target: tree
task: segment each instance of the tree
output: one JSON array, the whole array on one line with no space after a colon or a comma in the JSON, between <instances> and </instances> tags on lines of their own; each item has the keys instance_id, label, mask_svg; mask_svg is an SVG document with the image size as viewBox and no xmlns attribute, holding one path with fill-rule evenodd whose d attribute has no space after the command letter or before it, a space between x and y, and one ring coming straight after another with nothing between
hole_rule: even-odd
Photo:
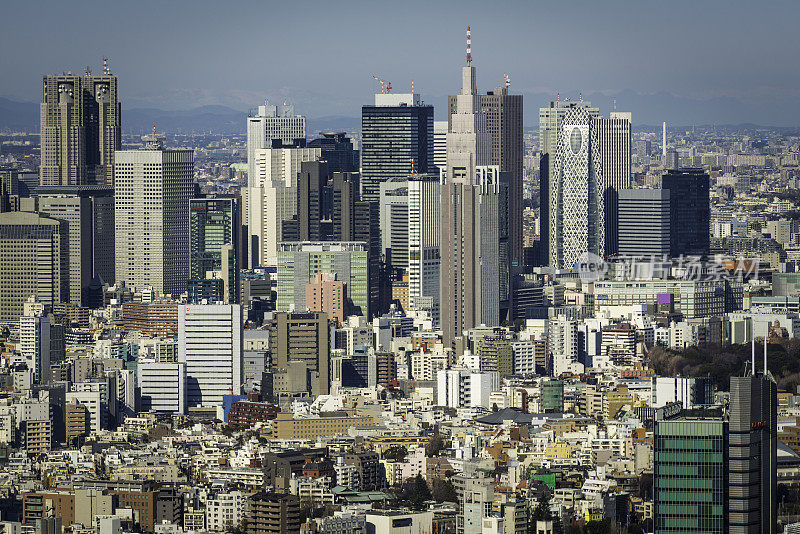
<instances>
[{"instance_id":1,"label":"tree","mask_svg":"<svg viewBox=\"0 0 800 534\"><path fill-rule=\"evenodd\" d=\"M449 480L436 478L432 482L432 498L438 502L458 502L458 496L454 486Z\"/></svg>"},{"instance_id":2,"label":"tree","mask_svg":"<svg viewBox=\"0 0 800 534\"><path fill-rule=\"evenodd\" d=\"M498 412L499 410L497 403L493 403L492 406L492 412Z\"/></svg>"},{"instance_id":3,"label":"tree","mask_svg":"<svg viewBox=\"0 0 800 534\"><path fill-rule=\"evenodd\" d=\"M392 445L383 452L383 458L388 460L403 461L408 453L407 449L401 445Z\"/></svg>"},{"instance_id":4,"label":"tree","mask_svg":"<svg viewBox=\"0 0 800 534\"><path fill-rule=\"evenodd\" d=\"M437 433L431 436L425 446L425 452L427 457L435 457L445 448L445 444L444 440L441 435Z\"/></svg>"},{"instance_id":5,"label":"tree","mask_svg":"<svg viewBox=\"0 0 800 534\"><path fill-rule=\"evenodd\" d=\"M431 500L432 495L427 483L420 473L415 478L413 484L413 493L411 497L411 504L414 509L421 509L423 506L425 501Z\"/></svg>"}]
</instances>

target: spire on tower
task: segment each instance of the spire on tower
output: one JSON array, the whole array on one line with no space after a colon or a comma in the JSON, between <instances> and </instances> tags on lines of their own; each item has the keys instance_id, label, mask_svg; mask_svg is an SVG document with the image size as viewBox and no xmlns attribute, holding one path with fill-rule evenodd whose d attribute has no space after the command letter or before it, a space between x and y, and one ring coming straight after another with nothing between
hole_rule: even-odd
<instances>
[{"instance_id":1,"label":"spire on tower","mask_svg":"<svg viewBox=\"0 0 800 534\"><path fill-rule=\"evenodd\" d=\"M472 57L471 56L471 31L470 26L468 26L466 35L467 39L466 58L467 62L467 66L471 66Z\"/></svg>"}]
</instances>

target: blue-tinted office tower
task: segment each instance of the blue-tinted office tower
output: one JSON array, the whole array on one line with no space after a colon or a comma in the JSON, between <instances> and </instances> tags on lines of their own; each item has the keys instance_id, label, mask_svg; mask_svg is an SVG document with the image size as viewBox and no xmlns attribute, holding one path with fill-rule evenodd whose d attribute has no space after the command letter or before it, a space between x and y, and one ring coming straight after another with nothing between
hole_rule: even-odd
<instances>
[{"instance_id":1,"label":"blue-tinted office tower","mask_svg":"<svg viewBox=\"0 0 800 534\"><path fill-rule=\"evenodd\" d=\"M669 190L670 206L670 255L674 257L684 255L708 256L710 247L710 237L709 233L710 219L709 175L701 169L693 168L683 168L668 171L662 178L662 189Z\"/></svg>"},{"instance_id":2,"label":"blue-tinted office tower","mask_svg":"<svg viewBox=\"0 0 800 534\"><path fill-rule=\"evenodd\" d=\"M380 183L393 178L404 179L414 172L421 174L433 171L434 136L433 131L433 106L423 104L418 94L375 94L375 105L362 107L361 185L362 201L378 202L380 198Z\"/></svg>"},{"instance_id":3,"label":"blue-tinted office tower","mask_svg":"<svg viewBox=\"0 0 800 534\"><path fill-rule=\"evenodd\" d=\"M190 199L190 280L188 284L190 297L235 304L239 302L239 282L240 262L239 237L240 231L239 198L230 196L210 196L202 198ZM222 284L206 281L209 277L222 279ZM213 288L221 288L221 293L217 290Z\"/></svg>"}]
</instances>

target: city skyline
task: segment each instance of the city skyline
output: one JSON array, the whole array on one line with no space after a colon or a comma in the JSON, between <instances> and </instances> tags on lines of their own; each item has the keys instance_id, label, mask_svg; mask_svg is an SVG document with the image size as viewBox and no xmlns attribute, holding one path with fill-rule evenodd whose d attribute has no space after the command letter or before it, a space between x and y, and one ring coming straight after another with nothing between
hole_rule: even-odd
<instances>
[{"instance_id":1,"label":"city skyline","mask_svg":"<svg viewBox=\"0 0 800 534\"><path fill-rule=\"evenodd\" d=\"M476 64L483 66L478 86L481 92L501 84L505 73L511 77L511 92L525 95L528 102L525 126L536 126L535 109L556 95L590 98L605 112L614 98L633 115L634 124L655 124L664 120L671 124L738 123L795 126L800 103L799 75L781 66L791 64L792 36L789 23L798 7L784 2L755 7L743 2L697 6L683 2L662 6L613 4L571 6L513 5L519 16L510 18L477 4L454 15L442 4L411 7L387 18L388 11L369 9L360 1L332 8L316 3L308 12L276 4L237 4L240 8L221 11L212 4L172 4L144 26L130 10L147 10L147 3L133 7L115 5L73 13L50 2L45 15L22 4L9 4L0 42L6 49L21 49L0 59L0 69L13 74L0 81L0 97L22 102L36 102L41 72L83 72L87 61L94 62L93 70L100 73L102 56L109 57L112 72L121 78L120 100L126 110L146 108L173 110L220 104L243 112L268 98L277 104L287 99L308 117L340 116L357 117L360 106L371 101L378 88L372 74L392 81L395 92L406 92L413 78L417 92L437 108L437 120L445 116L448 80L457 75L453 63L463 54L462 27L472 24L475 36ZM18 44L45 27L53 41L62 36L66 46L44 48L37 43ZM769 33L747 24L755 16L772 21ZM326 46L330 25L334 25L337 46ZM213 33L229 35L227 39L206 39ZM430 38L411 39L411 29ZM447 25L439 24L441 12L447 12ZM93 28L93 32L72 32L76 28Z\"/></svg>"}]
</instances>

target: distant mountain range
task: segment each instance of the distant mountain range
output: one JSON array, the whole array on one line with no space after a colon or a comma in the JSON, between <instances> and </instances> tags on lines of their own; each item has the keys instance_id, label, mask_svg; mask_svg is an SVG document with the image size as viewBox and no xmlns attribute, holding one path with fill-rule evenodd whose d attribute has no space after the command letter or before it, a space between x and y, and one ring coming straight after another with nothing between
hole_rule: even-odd
<instances>
[{"instance_id":1,"label":"distant mountain range","mask_svg":"<svg viewBox=\"0 0 800 534\"><path fill-rule=\"evenodd\" d=\"M173 133L189 133L210 132L224 134L245 133L247 112L224 106L212 105L203 106L187 110L171 111L149 108L125 109L123 103L122 116L123 132L130 134L148 133L155 125L158 130ZM39 132L39 104L35 103L15 101L0 97L0 131L16 131ZM310 137L324 131L352 131L360 129L360 118L340 116L308 118L307 129Z\"/></svg>"},{"instance_id":2,"label":"distant mountain range","mask_svg":"<svg viewBox=\"0 0 800 534\"><path fill-rule=\"evenodd\" d=\"M623 90L615 96L597 93L583 95L585 100L600 108L601 114L606 116L613 109L615 99L620 111L632 111L633 127L638 130L660 130L660 120L666 120L669 128L678 127L683 128L714 124L721 130L728 128L737 130L756 128L752 118L757 118L759 124L786 124L781 130L797 132L798 126L787 126L793 122L785 117L776 117L772 109L763 102L749 103L726 97L699 100L676 97L665 92L647 95ZM123 102L122 116L123 132L129 134L141 134L151 131L154 123L159 131L174 133L193 133L244 134L247 112L220 105L207 105L185 110L163 110L151 108L126 109ZM0 131L39 132L39 103L13 101L0 96ZM355 116L340 115L315 117L313 112L309 113L307 129L310 139L325 131L345 131L352 132L360 130L359 111L354 111ZM539 93L525 93L524 122L527 128L538 129L538 107L546 106L553 96ZM447 110L446 97L433 97L428 100L438 110L436 120L446 119L442 110ZM730 117L741 117L737 122Z\"/></svg>"}]
</instances>

